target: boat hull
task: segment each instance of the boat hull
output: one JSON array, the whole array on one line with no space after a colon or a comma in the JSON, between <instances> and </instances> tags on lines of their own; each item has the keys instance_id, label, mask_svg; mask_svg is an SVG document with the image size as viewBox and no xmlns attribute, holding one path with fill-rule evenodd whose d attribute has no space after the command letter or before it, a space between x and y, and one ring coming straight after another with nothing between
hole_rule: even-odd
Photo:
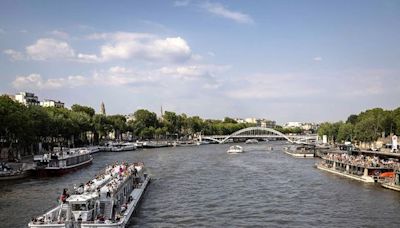
<instances>
[{"instance_id":1,"label":"boat hull","mask_svg":"<svg viewBox=\"0 0 400 228\"><path fill-rule=\"evenodd\" d=\"M92 163L93 159L92 157L91 159L81 163L68 167L58 168L60 167L54 168L44 168L38 169L35 171L35 175L38 176L60 176L65 174L71 172L75 171L86 166L88 166Z\"/></svg>"},{"instance_id":2,"label":"boat hull","mask_svg":"<svg viewBox=\"0 0 400 228\"><path fill-rule=\"evenodd\" d=\"M325 171L341 176L346 177L351 179L360 181L368 183L374 183L376 182L373 177L362 175L364 176L358 176L341 172L336 170L331 169L319 164L317 164L316 167L317 168L321 170Z\"/></svg>"},{"instance_id":3,"label":"boat hull","mask_svg":"<svg viewBox=\"0 0 400 228\"><path fill-rule=\"evenodd\" d=\"M28 177L30 173L27 171L25 171L21 173L16 175L10 175L0 176L0 181L16 180L21 179Z\"/></svg>"},{"instance_id":4,"label":"boat hull","mask_svg":"<svg viewBox=\"0 0 400 228\"><path fill-rule=\"evenodd\" d=\"M294 157L301 158L312 158L316 157L314 155L314 153L295 153L287 151L284 151L285 153Z\"/></svg>"}]
</instances>

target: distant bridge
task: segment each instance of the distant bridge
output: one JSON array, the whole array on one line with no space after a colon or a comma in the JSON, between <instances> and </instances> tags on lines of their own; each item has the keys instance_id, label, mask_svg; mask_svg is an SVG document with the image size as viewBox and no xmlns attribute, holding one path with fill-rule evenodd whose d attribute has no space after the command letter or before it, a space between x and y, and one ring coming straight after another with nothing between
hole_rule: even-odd
<instances>
[{"instance_id":1,"label":"distant bridge","mask_svg":"<svg viewBox=\"0 0 400 228\"><path fill-rule=\"evenodd\" d=\"M224 143L231 139L239 138L246 139L259 139L278 138L282 138L292 143L297 142L306 142L310 140L316 140L318 135L287 135L273 129L264 127L249 127L235 132L230 135L219 135L205 136L201 136L201 140L207 140L214 141L220 143Z\"/></svg>"}]
</instances>

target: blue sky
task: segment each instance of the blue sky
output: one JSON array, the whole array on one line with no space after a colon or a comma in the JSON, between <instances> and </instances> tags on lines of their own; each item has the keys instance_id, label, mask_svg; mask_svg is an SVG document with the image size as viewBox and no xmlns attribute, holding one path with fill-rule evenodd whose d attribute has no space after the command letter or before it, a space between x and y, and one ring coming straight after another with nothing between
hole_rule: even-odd
<instances>
[{"instance_id":1,"label":"blue sky","mask_svg":"<svg viewBox=\"0 0 400 228\"><path fill-rule=\"evenodd\" d=\"M392 109L400 106L400 1L310 1L159 1L0 1L0 93L15 93L19 91L32 91L42 99L47 98L64 101L68 106L77 103L91 106L98 110L103 100L109 114L129 114L140 108L159 112L161 104L165 110L208 118L239 117L258 117L276 120L280 123L288 121L309 121L314 122L344 120L349 115L374 107Z\"/></svg>"}]
</instances>

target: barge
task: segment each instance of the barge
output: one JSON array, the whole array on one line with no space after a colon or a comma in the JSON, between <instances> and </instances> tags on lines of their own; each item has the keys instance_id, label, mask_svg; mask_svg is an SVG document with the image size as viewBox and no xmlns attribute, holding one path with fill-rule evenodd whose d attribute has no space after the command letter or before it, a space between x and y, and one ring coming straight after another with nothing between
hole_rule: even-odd
<instances>
[{"instance_id":1,"label":"barge","mask_svg":"<svg viewBox=\"0 0 400 228\"><path fill-rule=\"evenodd\" d=\"M315 156L315 146L309 145L300 145L302 146L297 146L285 147L284 150L285 153L290 155L294 157L301 158L314 158Z\"/></svg>"},{"instance_id":2,"label":"barge","mask_svg":"<svg viewBox=\"0 0 400 228\"><path fill-rule=\"evenodd\" d=\"M385 178L381 174L393 172L394 168L394 163L385 162L376 157L360 156L356 156L345 154L328 154L322 158L322 162L316 164L316 168L325 171L359 181L370 183L382 182Z\"/></svg>"},{"instance_id":3,"label":"barge","mask_svg":"<svg viewBox=\"0 0 400 228\"><path fill-rule=\"evenodd\" d=\"M34 161L36 165L36 171L37 175L42 176L46 176L61 175L88 165L92 163L93 158L91 155L91 151L87 149L69 149L69 150L52 153L48 153L41 155L34 155Z\"/></svg>"}]
</instances>

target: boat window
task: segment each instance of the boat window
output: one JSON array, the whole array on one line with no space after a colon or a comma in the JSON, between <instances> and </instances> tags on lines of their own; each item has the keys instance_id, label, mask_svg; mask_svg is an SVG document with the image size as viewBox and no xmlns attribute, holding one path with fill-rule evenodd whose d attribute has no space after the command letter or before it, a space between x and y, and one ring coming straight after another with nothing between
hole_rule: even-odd
<instances>
[{"instance_id":1,"label":"boat window","mask_svg":"<svg viewBox=\"0 0 400 228\"><path fill-rule=\"evenodd\" d=\"M87 209L87 208L86 204L72 204L72 211L86 211Z\"/></svg>"}]
</instances>

